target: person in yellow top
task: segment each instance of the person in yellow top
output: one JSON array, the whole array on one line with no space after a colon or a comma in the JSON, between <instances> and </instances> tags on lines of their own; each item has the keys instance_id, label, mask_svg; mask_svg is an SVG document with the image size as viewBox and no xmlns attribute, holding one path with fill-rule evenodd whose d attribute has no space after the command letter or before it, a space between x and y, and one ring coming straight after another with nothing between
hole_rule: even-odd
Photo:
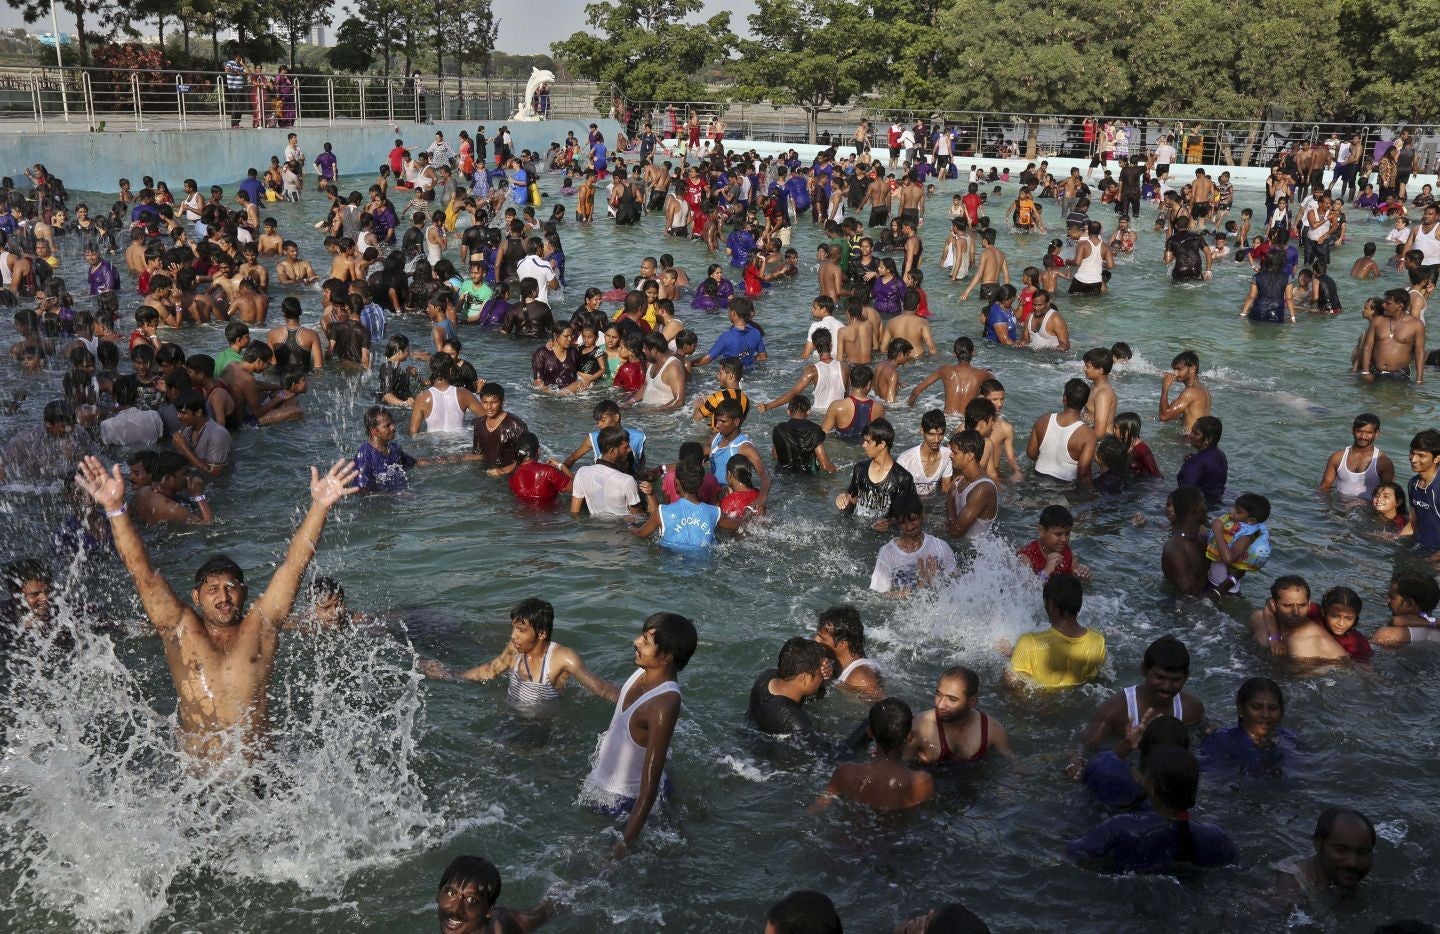
<instances>
[{"instance_id":1,"label":"person in yellow top","mask_svg":"<svg viewBox=\"0 0 1440 934\"><path fill-rule=\"evenodd\" d=\"M1080 580L1072 574L1055 573L1046 581L1043 592L1045 608L1050 621L1050 628L1044 632L1023 634L1017 641L1011 655L1011 665L1002 679L1009 686L1035 685L1044 688L1065 688L1077 686L1096 679L1106 657L1106 646L1103 634L1078 624L1077 618L1083 603L1083 590Z\"/></svg>"}]
</instances>

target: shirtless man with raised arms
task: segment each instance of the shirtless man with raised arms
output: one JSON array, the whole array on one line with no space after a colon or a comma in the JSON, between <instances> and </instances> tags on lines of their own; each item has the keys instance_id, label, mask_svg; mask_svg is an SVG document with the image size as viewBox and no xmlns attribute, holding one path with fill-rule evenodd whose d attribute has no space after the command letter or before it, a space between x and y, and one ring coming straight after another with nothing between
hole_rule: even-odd
<instances>
[{"instance_id":1,"label":"shirtless man with raised arms","mask_svg":"<svg viewBox=\"0 0 1440 934\"><path fill-rule=\"evenodd\" d=\"M246 759L255 759L264 751L268 729L268 691L281 629L289 618L302 577L313 556L330 509L341 499L357 492L355 465L348 459L337 461L323 477L311 467L311 504L265 592L247 612L245 604L248 593L242 569L226 556L213 557L197 571L190 605L183 604L150 561L143 542L125 510L125 481L118 464L107 473L99 458L87 457L80 466L76 482L103 508L109 518L115 546L137 586L144 610L160 637L178 697L180 748L195 760L218 760L228 755L236 741Z\"/></svg>"}]
</instances>

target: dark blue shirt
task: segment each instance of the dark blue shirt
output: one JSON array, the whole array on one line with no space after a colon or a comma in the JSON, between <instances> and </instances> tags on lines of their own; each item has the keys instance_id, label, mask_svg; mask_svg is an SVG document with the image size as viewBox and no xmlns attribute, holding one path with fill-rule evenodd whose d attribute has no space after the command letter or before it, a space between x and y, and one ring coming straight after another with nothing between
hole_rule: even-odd
<instances>
[{"instance_id":1,"label":"dark blue shirt","mask_svg":"<svg viewBox=\"0 0 1440 934\"><path fill-rule=\"evenodd\" d=\"M1148 811L1114 816L1082 837L1068 843L1066 853L1074 860L1092 864L1102 871L1129 872L1162 872L1178 864L1182 832L1181 823ZM1234 842L1226 831L1218 826L1191 820L1190 829L1193 840L1193 852L1188 862L1204 867L1221 866L1235 862L1238 854Z\"/></svg>"},{"instance_id":2,"label":"dark blue shirt","mask_svg":"<svg viewBox=\"0 0 1440 934\"><path fill-rule=\"evenodd\" d=\"M1208 505L1212 507L1217 506L1223 497L1228 477L1228 462L1223 452L1217 447L1210 447L1196 452L1188 457L1177 474L1177 485L1191 485L1199 487L1204 494Z\"/></svg>"},{"instance_id":3,"label":"dark blue shirt","mask_svg":"<svg viewBox=\"0 0 1440 934\"><path fill-rule=\"evenodd\" d=\"M386 452L381 452L368 442L361 446L355 458L357 473L356 484L360 489L375 492L397 492L406 489L408 482L406 471L416 465L416 459L401 449L397 442L391 442Z\"/></svg>"},{"instance_id":4,"label":"dark blue shirt","mask_svg":"<svg viewBox=\"0 0 1440 934\"><path fill-rule=\"evenodd\" d=\"M1295 748L1296 738L1294 732L1284 727L1275 728L1275 744L1268 747L1258 747L1239 724L1216 731L1203 741L1196 755L1203 769L1236 771L1250 776L1277 776L1281 774L1287 750Z\"/></svg>"},{"instance_id":5,"label":"dark blue shirt","mask_svg":"<svg viewBox=\"0 0 1440 934\"><path fill-rule=\"evenodd\" d=\"M262 203L264 194L264 185L256 178L247 178L239 184L238 189L246 194L251 204L258 204Z\"/></svg>"},{"instance_id":6,"label":"dark blue shirt","mask_svg":"<svg viewBox=\"0 0 1440 934\"><path fill-rule=\"evenodd\" d=\"M1432 551L1440 550L1440 495L1440 475L1433 479L1428 487L1422 488L1420 476L1416 475L1409 480L1407 489L1410 506L1410 517L1415 544Z\"/></svg>"},{"instance_id":7,"label":"dark blue shirt","mask_svg":"<svg viewBox=\"0 0 1440 934\"><path fill-rule=\"evenodd\" d=\"M998 343L997 328L1004 327L1012 343L1018 340L1017 329L1018 323L1013 313L1007 310L999 303L995 302L991 304L987 317L986 327L984 336L987 341Z\"/></svg>"},{"instance_id":8,"label":"dark blue shirt","mask_svg":"<svg viewBox=\"0 0 1440 934\"><path fill-rule=\"evenodd\" d=\"M1145 800L1146 795L1128 762L1111 751L1105 751L1089 760L1082 771L1081 781L1101 805L1112 808L1130 808Z\"/></svg>"}]
</instances>

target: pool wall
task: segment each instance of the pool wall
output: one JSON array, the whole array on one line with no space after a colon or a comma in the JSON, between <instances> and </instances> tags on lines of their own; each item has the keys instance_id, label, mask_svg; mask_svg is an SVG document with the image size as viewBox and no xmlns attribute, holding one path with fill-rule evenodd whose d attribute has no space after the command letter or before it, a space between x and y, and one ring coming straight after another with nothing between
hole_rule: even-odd
<instances>
[{"instance_id":1,"label":"pool wall","mask_svg":"<svg viewBox=\"0 0 1440 934\"><path fill-rule=\"evenodd\" d=\"M428 146L436 130L443 130L453 149L461 129L475 133L477 122L440 122L424 125L375 123L370 125L298 127L291 129L219 129L89 133L33 133L0 135L0 164L3 174L23 181L24 169L41 162L71 190L116 192L119 177L130 178L138 191L140 176L149 175L164 178L176 192L182 179L195 178L203 189L211 184L232 185L245 178L248 167L265 168L271 156L283 153L288 132L296 132L307 160L313 160L325 141L332 142L342 174L373 171L387 155L398 135L410 146ZM552 142L562 142L570 130L583 139L593 121L609 141L615 139L621 127L615 120L551 120L532 123L486 121L487 133L491 138L502 123L510 128L516 149L544 150Z\"/></svg>"}]
</instances>

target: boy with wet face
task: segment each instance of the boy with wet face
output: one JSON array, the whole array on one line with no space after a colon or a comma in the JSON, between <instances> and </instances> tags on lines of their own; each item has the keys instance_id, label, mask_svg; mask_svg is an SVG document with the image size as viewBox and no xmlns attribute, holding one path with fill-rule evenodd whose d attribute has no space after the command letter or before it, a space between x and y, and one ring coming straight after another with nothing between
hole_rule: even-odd
<instances>
[{"instance_id":1,"label":"boy with wet face","mask_svg":"<svg viewBox=\"0 0 1440 934\"><path fill-rule=\"evenodd\" d=\"M1142 682L1113 695L1099 707L1081 735L1082 749L1098 749L1108 738L1118 737L1127 744L1126 750L1137 745L1145 727L1154 718L1163 715L1173 716L1192 729L1204 721L1205 707L1201 700L1183 689L1189 678L1190 656L1184 644L1173 636L1167 635L1154 641L1147 648L1141 664Z\"/></svg>"},{"instance_id":2,"label":"boy with wet face","mask_svg":"<svg viewBox=\"0 0 1440 934\"><path fill-rule=\"evenodd\" d=\"M495 866L483 857L463 855L450 862L442 875L436 897L441 934L522 934L537 929L554 914L553 906L544 901L534 909L525 910L502 907L496 904L502 888L501 876Z\"/></svg>"}]
</instances>

